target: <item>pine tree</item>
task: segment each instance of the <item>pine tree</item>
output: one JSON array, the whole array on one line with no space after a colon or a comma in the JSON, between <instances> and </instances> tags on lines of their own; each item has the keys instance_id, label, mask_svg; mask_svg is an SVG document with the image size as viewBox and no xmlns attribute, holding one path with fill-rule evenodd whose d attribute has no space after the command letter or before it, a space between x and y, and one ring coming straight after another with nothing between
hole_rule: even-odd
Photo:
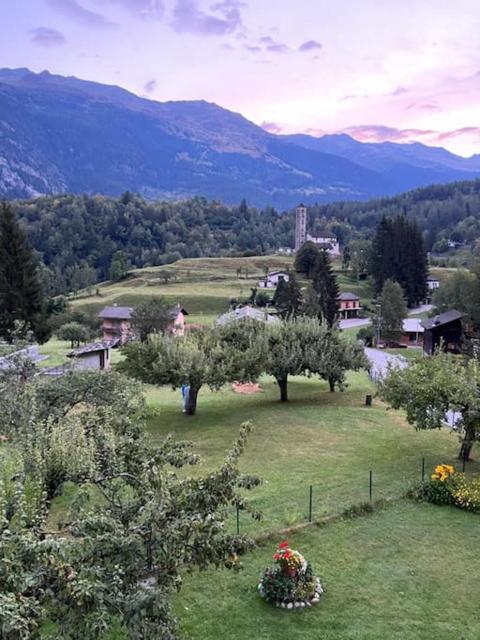
<instances>
[{"instance_id":1,"label":"pine tree","mask_svg":"<svg viewBox=\"0 0 480 640\"><path fill-rule=\"evenodd\" d=\"M283 317L288 318L296 316L302 304L302 298L301 289L295 276L293 273L289 273L289 277L288 281L283 278L279 279L273 300L274 305Z\"/></svg>"},{"instance_id":2,"label":"pine tree","mask_svg":"<svg viewBox=\"0 0 480 640\"><path fill-rule=\"evenodd\" d=\"M320 312L319 317L326 322L329 327L332 327L336 320L338 315L338 302L339 290L336 278L333 272L330 257L326 251L321 250L317 258L312 275L312 285L318 297L318 303Z\"/></svg>"},{"instance_id":3,"label":"pine tree","mask_svg":"<svg viewBox=\"0 0 480 640\"><path fill-rule=\"evenodd\" d=\"M39 272L34 257L33 251L23 231L18 224L15 214L11 206L4 202L0 206L0 336L9 341L13 339L16 321L23 323L24 334L28 328L32 329L37 338L42 340L49 336L45 327L46 319L44 311L44 301Z\"/></svg>"}]
</instances>

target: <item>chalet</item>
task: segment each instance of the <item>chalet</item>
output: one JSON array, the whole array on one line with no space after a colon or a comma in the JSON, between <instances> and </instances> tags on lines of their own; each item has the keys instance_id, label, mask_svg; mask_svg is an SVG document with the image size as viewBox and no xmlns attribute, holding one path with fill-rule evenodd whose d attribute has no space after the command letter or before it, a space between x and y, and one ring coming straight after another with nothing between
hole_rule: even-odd
<instances>
[{"instance_id":1,"label":"chalet","mask_svg":"<svg viewBox=\"0 0 480 640\"><path fill-rule=\"evenodd\" d=\"M110 368L110 353L111 345L110 341L106 342L98 341L73 350L67 354L67 357L72 358L74 369L91 370L102 370Z\"/></svg>"},{"instance_id":2,"label":"chalet","mask_svg":"<svg viewBox=\"0 0 480 640\"><path fill-rule=\"evenodd\" d=\"M133 308L114 305L105 308L100 312L99 317L102 321L102 334L104 342L114 342L122 345L133 338L133 331L131 325L131 320L133 312Z\"/></svg>"},{"instance_id":3,"label":"chalet","mask_svg":"<svg viewBox=\"0 0 480 640\"><path fill-rule=\"evenodd\" d=\"M399 340L402 345L409 347L421 346L423 343L423 339L425 330L421 320L417 318L408 318L403 321L402 333Z\"/></svg>"},{"instance_id":4,"label":"chalet","mask_svg":"<svg viewBox=\"0 0 480 640\"><path fill-rule=\"evenodd\" d=\"M237 308L232 311L219 316L216 321L216 324L221 326L230 323L228 322L250 319L268 324L274 324L280 322L279 318L262 310L253 307L249 305L245 305Z\"/></svg>"},{"instance_id":5,"label":"chalet","mask_svg":"<svg viewBox=\"0 0 480 640\"><path fill-rule=\"evenodd\" d=\"M463 336L463 328L462 321L464 314L456 310L450 310L434 317L425 320L421 323L424 329L423 349L425 354L432 356L442 343L445 351L455 353L460 353Z\"/></svg>"},{"instance_id":6,"label":"chalet","mask_svg":"<svg viewBox=\"0 0 480 640\"><path fill-rule=\"evenodd\" d=\"M280 280L282 279L286 282L288 282L290 277L288 272L284 271L273 271L275 272L268 273L266 277L261 279L259 282L259 288L276 288Z\"/></svg>"},{"instance_id":7,"label":"chalet","mask_svg":"<svg viewBox=\"0 0 480 640\"><path fill-rule=\"evenodd\" d=\"M350 292L342 292L337 298L339 305L339 314L342 319L354 318L358 318L358 313L361 309L360 299L357 295Z\"/></svg>"}]
</instances>

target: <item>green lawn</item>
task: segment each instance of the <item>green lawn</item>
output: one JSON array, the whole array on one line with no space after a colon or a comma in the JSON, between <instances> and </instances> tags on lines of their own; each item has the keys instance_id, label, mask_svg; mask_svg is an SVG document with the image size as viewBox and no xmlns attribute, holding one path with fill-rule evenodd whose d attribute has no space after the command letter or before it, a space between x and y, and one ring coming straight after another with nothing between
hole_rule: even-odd
<instances>
[{"instance_id":1,"label":"green lawn","mask_svg":"<svg viewBox=\"0 0 480 640\"><path fill-rule=\"evenodd\" d=\"M387 353L403 357L410 361L414 362L418 360L423 358L423 349L420 347L409 347L407 348L388 348L383 350Z\"/></svg>"},{"instance_id":2,"label":"green lawn","mask_svg":"<svg viewBox=\"0 0 480 640\"><path fill-rule=\"evenodd\" d=\"M430 471L439 462L453 462L458 449L458 438L448 431L418 432L406 423L398 412L390 411L376 399L372 408L365 407L365 394L375 392L366 374L361 373L349 375L350 388L343 393L330 394L324 382L314 379L296 378L289 385L290 402L278 402L278 389L271 378L261 380L262 393L246 397L236 394L228 387L215 394L203 388L199 397L198 415L189 418L181 412L181 391L151 387L146 391L151 412L149 427L153 440L157 442L170 432L177 438L192 441L203 462L194 472L205 472L220 464L242 421L251 419L255 426L241 464L242 470L262 476L265 483L251 495L252 503L265 514L261 523L254 522L243 513L240 518L241 529L252 534L273 531L305 521L308 513L309 487L313 485L313 513L316 517L341 511L350 505L369 499L369 470L373 471L373 499L398 495L421 478L422 457L426 457L426 470ZM232 513L229 526L236 525ZM478 470L479 465L472 463L471 470Z\"/></svg>"},{"instance_id":3,"label":"green lawn","mask_svg":"<svg viewBox=\"0 0 480 640\"><path fill-rule=\"evenodd\" d=\"M48 358L38 363L37 366L41 368L48 367L56 367L65 364L72 364L72 360L66 356L72 350L70 341L64 341L54 337L46 343L40 346L39 352ZM120 349L111 349L111 360L112 364L119 362L123 357Z\"/></svg>"},{"instance_id":4,"label":"green lawn","mask_svg":"<svg viewBox=\"0 0 480 640\"><path fill-rule=\"evenodd\" d=\"M279 610L261 600L256 591L256 585L263 568L270 564L276 540L265 544L243 559L244 570L237 574L224 570L206 572L187 577L175 605L185 636L192 640L435 640L477 640L480 636L480 621L478 616L480 559L480 517L452 508L402 501L372 515L337 522L321 528L313 527L288 537L291 546L300 550L311 562L326 586L326 594L316 608L291 612Z\"/></svg>"}]
</instances>

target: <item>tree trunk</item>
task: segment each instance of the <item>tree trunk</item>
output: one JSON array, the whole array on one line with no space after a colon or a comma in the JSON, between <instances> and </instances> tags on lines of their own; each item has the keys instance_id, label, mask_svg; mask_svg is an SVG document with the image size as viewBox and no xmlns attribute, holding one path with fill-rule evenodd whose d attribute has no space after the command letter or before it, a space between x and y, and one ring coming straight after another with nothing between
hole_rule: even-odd
<instances>
[{"instance_id":1,"label":"tree trunk","mask_svg":"<svg viewBox=\"0 0 480 640\"><path fill-rule=\"evenodd\" d=\"M186 405L185 410L186 415L192 416L195 415L197 406L197 400L199 391L200 390L194 387L189 387Z\"/></svg>"},{"instance_id":2,"label":"tree trunk","mask_svg":"<svg viewBox=\"0 0 480 640\"><path fill-rule=\"evenodd\" d=\"M332 392L332 394L335 390L335 380L334 378L330 378L328 379L330 392Z\"/></svg>"},{"instance_id":3,"label":"tree trunk","mask_svg":"<svg viewBox=\"0 0 480 640\"><path fill-rule=\"evenodd\" d=\"M280 399L283 403L284 402L288 401L288 378L287 377L283 378L277 379L277 382L280 389Z\"/></svg>"},{"instance_id":4,"label":"tree trunk","mask_svg":"<svg viewBox=\"0 0 480 640\"><path fill-rule=\"evenodd\" d=\"M470 460L470 455L475 439L476 432L475 425L471 424L467 424L465 428L465 432L458 456L458 459L468 461Z\"/></svg>"}]
</instances>

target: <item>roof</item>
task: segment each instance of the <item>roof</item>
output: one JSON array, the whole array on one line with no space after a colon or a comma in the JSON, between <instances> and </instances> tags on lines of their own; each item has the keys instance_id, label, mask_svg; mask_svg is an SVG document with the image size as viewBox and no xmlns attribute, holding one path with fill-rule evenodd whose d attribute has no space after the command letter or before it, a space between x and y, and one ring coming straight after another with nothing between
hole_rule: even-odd
<instances>
[{"instance_id":1,"label":"roof","mask_svg":"<svg viewBox=\"0 0 480 640\"><path fill-rule=\"evenodd\" d=\"M429 330L445 325L458 320L466 315L456 310L449 310L432 318L428 318L421 323L425 330Z\"/></svg>"},{"instance_id":2,"label":"roof","mask_svg":"<svg viewBox=\"0 0 480 640\"><path fill-rule=\"evenodd\" d=\"M131 319L134 309L130 307L110 306L106 307L100 312L99 317L103 319Z\"/></svg>"},{"instance_id":3,"label":"roof","mask_svg":"<svg viewBox=\"0 0 480 640\"><path fill-rule=\"evenodd\" d=\"M439 279L435 277L431 276L428 276L427 279L427 281L434 281L439 282Z\"/></svg>"},{"instance_id":4,"label":"roof","mask_svg":"<svg viewBox=\"0 0 480 640\"><path fill-rule=\"evenodd\" d=\"M87 344L82 347L73 350L68 353L66 357L77 357L88 354L107 350L112 346L112 342L108 341L99 341Z\"/></svg>"},{"instance_id":5,"label":"roof","mask_svg":"<svg viewBox=\"0 0 480 640\"><path fill-rule=\"evenodd\" d=\"M220 325L223 325L229 322L245 319L251 319L270 324L279 322L278 318L264 311L260 310L248 305L240 307L232 311L219 316L216 323Z\"/></svg>"},{"instance_id":6,"label":"roof","mask_svg":"<svg viewBox=\"0 0 480 640\"><path fill-rule=\"evenodd\" d=\"M302 203L301 203L297 206L297 210L299 208L306 208L304 204Z\"/></svg>"},{"instance_id":7,"label":"roof","mask_svg":"<svg viewBox=\"0 0 480 640\"><path fill-rule=\"evenodd\" d=\"M403 333L424 333L424 328L420 319L416 318L408 318L403 321Z\"/></svg>"},{"instance_id":8,"label":"roof","mask_svg":"<svg viewBox=\"0 0 480 640\"><path fill-rule=\"evenodd\" d=\"M337 298L337 299L342 301L351 300L360 300L359 296L353 293L349 292L341 292Z\"/></svg>"},{"instance_id":9,"label":"roof","mask_svg":"<svg viewBox=\"0 0 480 640\"><path fill-rule=\"evenodd\" d=\"M288 271L284 270L286 271L278 270L280 271L274 271L270 272L267 274L267 278L270 277L277 275L289 275Z\"/></svg>"}]
</instances>

